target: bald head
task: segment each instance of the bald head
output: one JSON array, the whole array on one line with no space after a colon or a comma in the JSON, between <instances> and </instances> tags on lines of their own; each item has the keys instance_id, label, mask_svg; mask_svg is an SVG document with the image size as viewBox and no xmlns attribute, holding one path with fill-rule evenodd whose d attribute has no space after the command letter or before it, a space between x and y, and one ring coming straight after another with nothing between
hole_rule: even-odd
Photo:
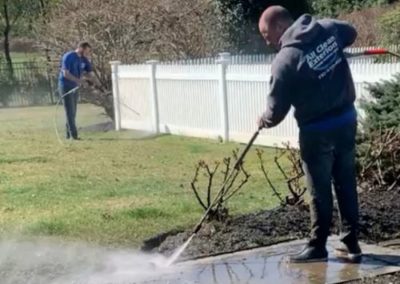
<instances>
[{"instance_id":1,"label":"bald head","mask_svg":"<svg viewBox=\"0 0 400 284\"><path fill-rule=\"evenodd\" d=\"M293 22L293 19L291 15L288 10L281 6L271 6L265 10L260 18L259 23L259 28L260 32L265 40L266 40L267 44L272 46L277 49L279 49L279 43L280 39L283 34L290 26Z\"/></svg>"}]
</instances>

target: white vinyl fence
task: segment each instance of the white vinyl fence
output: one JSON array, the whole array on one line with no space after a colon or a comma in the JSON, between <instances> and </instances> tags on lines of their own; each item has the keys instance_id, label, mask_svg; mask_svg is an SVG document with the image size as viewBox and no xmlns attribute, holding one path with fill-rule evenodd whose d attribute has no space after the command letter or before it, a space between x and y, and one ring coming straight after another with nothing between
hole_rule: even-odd
<instances>
[{"instance_id":1,"label":"white vinyl fence","mask_svg":"<svg viewBox=\"0 0 400 284\"><path fill-rule=\"evenodd\" d=\"M226 53L222 53L217 61L207 64L203 62L184 64L182 62L165 64L152 61L142 65L122 65L118 62L111 62L115 113L116 129L132 129L197 137L220 139L226 141L247 142L257 127L256 122L258 117L263 113L269 88L270 73L271 65L267 63L253 63L243 64L243 60L237 64L231 63L231 56ZM366 85L384 79L390 79L395 73L400 72L400 63L376 63L352 60L351 67L356 86L358 99L368 97ZM276 128L264 130L257 140L257 144L269 146L279 146L287 142L296 147L298 140L298 129L292 111L284 121Z\"/></svg>"}]
</instances>

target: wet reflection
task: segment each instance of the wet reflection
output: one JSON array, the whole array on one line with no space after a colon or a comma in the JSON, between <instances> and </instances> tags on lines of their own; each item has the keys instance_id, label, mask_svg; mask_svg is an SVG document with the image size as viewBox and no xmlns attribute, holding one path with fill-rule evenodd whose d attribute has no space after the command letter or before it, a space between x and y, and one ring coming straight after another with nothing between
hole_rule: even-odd
<instances>
[{"instance_id":1,"label":"wet reflection","mask_svg":"<svg viewBox=\"0 0 400 284\"><path fill-rule=\"evenodd\" d=\"M400 255L393 255L379 254L380 249L377 247L371 251L378 253L366 255L361 264L356 264L346 263L333 257L333 253L329 254L332 256L327 263L297 264L291 264L286 261L287 254L295 252L301 248L301 244L297 243L296 245L281 245L278 247L261 249L239 254L207 259L180 265L181 273L173 275L166 275L161 279L154 280L146 283L173 283L177 284L181 283L190 284L194 283L215 284L241 284L245 283L252 284L276 283L301 284L339 283L368 276L400 270ZM328 248L333 251L333 244Z\"/></svg>"}]
</instances>

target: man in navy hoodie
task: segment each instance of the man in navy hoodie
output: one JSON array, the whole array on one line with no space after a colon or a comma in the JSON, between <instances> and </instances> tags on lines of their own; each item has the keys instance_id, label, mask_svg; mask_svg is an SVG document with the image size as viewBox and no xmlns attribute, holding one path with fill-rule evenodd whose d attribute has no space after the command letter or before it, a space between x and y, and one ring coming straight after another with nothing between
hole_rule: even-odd
<instances>
[{"instance_id":1,"label":"man in navy hoodie","mask_svg":"<svg viewBox=\"0 0 400 284\"><path fill-rule=\"evenodd\" d=\"M311 199L310 207L311 213L311 238L302 252L288 258L292 262L303 262L326 261L328 256L326 244L330 231L333 204L332 183L336 194L342 223L342 247L336 249L336 255L358 263L361 258L361 250L358 243L358 198L356 188L355 157L355 140L357 125L357 114L354 106L355 96L355 89L350 69L343 50L354 43L358 33L349 23L335 20L317 20L306 13L295 22L288 11L280 6L272 6L266 10L260 18L259 29L267 43L279 51L272 65L271 89L267 101L267 109L259 121L260 126L267 128L274 127L282 121L293 105L300 132L300 150Z\"/></svg>"},{"instance_id":2,"label":"man in navy hoodie","mask_svg":"<svg viewBox=\"0 0 400 284\"><path fill-rule=\"evenodd\" d=\"M85 72L93 78L92 70L92 66L88 59L90 57L91 47L88 42L83 42L78 45L77 50L70 51L64 54L61 61L61 65L59 77L59 90L60 96L64 96L63 101L67 121L66 126L66 138L68 139L79 140L78 133L75 120L77 111L78 95L77 91L64 95L66 94L75 88L84 84L84 80L82 78Z\"/></svg>"}]
</instances>

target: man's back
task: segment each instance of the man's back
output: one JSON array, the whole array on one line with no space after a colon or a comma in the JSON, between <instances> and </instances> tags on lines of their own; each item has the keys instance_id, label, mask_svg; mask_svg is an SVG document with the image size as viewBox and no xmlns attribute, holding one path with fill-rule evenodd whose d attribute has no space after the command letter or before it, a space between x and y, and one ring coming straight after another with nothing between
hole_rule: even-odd
<instances>
[{"instance_id":1,"label":"man's back","mask_svg":"<svg viewBox=\"0 0 400 284\"><path fill-rule=\"evenodd\" d=\"M304 15L293 24L283 35L281 39L281 49L273 65L273 80L282 80L282 84L288 84L292 91L286 97L295 108L295 116L300 126L308 124L341 114L352 107L355 99L354 85L348 63L343 53L343 49L352 44L356 37L356 32L352 27L341 22L330 20L317 21L309 15Z\"/></svg>"}]
</instances>

